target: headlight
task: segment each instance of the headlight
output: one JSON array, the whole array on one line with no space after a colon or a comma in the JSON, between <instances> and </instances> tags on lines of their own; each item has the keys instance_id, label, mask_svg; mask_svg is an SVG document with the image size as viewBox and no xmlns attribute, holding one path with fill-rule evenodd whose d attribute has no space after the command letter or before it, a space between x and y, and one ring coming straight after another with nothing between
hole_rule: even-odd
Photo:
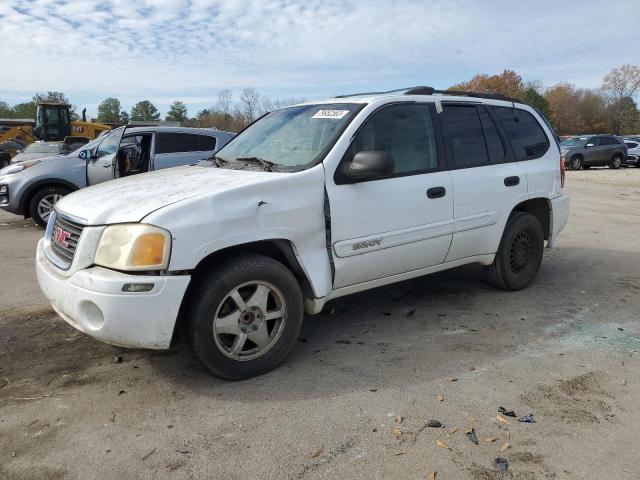
<instances>
[{"instance_id":1,"label":"headlight","mask_svg":"<svg viewBox=\"0 0 640 480\"><path fill-rule=\"evenodd\" d=\"M118 270L163 270L168 267L171 245L171 235L165 230L148 224L123 224L108 226L102 233L96 252L94 263L101 266Z\"/></svg>"},{"instance_id":2,"label":"headlight","mask_svg":"<svg viewBox=\"0 0 640 480\"><path fill-rule=\"evenodd\" d=\"M40 160L35 160L29 161L10 165L0 170L0 175L12 174L17 173L36 164L40 162Z\"/></svg>"}]
</instances>

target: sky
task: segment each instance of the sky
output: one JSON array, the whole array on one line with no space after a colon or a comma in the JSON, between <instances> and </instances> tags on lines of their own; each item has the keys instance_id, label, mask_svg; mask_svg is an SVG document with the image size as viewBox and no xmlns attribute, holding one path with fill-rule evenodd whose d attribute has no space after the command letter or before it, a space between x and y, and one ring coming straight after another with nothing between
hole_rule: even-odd
<instances>
[{"instance_id":1,"label":"sky","mask_svg":"<svg viewBox=\"0 0 640 480\"><path fill-rule=\"evenodd\" d=\"M118 97L127 111L137 100L150 99L164 115L173 100L185 101L191 115L215 102L219 89L230 88L237 99L243 87L250 86L272 99L303 98L308 100L348 93L424 85L443 89L480 73L494 74L512 68L526 80L540 80L547 86L564 81L586 88L598 88L606 72L625 63L640 65L640 0L581 1L561 0L514 1L340 0L0 0L0 100L13 104L30 99L35 92L63 91L80 110L86 107L89 116L95 116L99 102L108 97Z\"/></svg>"}]
</instances>

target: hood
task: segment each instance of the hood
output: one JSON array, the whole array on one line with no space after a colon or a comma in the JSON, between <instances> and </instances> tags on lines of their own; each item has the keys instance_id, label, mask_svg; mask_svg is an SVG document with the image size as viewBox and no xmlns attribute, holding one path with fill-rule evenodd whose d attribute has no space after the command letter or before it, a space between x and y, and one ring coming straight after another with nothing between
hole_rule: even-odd
<instances>
[{"instance_id":1,"label":"hood","mask_svg":"<svg viewBox=\"0 0 640 480\"><path fill-rule=\"evenodd\" d=\"M156 171L110 181L83 189L65 197L56 204L56 210L68 214L85 221L87 225L100 225L117 223L138 222L151 213L161 208L196 196L221 192L235 188L265 181L273 175L287 175L282 173L226 169L196 166L185 166Z\"/></svg>"},{"instance_id":2,"label":"hood","mask_svg":"<svg viewBox=\"0 0 640 480\"><path fill-rule=\"evenodd\" d=\"M36 153L32 154L21 154L17 154L12 160L12 163L21 163L27 161L36 159L42 161L48 161L66 158L71 158L67 155L60 155L40 154Z\"/></svg>"}]
</instances>

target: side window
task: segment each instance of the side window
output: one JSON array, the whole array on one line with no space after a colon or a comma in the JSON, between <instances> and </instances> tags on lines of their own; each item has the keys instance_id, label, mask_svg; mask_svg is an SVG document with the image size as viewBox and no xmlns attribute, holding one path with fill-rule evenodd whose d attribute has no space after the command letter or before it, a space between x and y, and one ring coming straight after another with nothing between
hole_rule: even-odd
<instances>
[{"instance_id":1,"label":"side window","mask_svg":"<svg viewBox=\"0 0 640 480\"><path fill-rule=\"evenodd\" d=\"M630 149L636 149L634 148L638 147L638 143L632 142L625 142L626 146Z\"/></svg>"},{"instance_id":2,"label":"side window","mask_svg":"<svg viewBox=\"0 0 640 480\"><path fill-rule=\"evenodd\" d=\"M489 158L482 124L475 105L448 105L444 104L441 116L445 136L455 168L469 168L489 165Z\"/></svg>"},{"instance_id":3,"label":"side window","mask_svg":"<svg viewBox=\"0 0 640 480\"><path fill-rule=\"evenodd\" d=\"M604 137L600 137L600 145L619 145L619 142L613 137L608 136Z\"/></svg>"},{"instance_id":4,"label":"side window","mask_svg":"<svg viewBox=\"0 0 640 480\"><path fill-rule=\"evenodd\" d=\"M157 134L156 147L156 154L200 151L198 135L193 134L160 132Z\"/></svg>"},{"instance_id":5,"label":"side window","mask_svg":"<svg viewBox=\"0 0 640 480\"><path fill-rule=\"evenodd\" d=\"M96 152L98 158L116 153L120 142L121 136L116 134L109 134L106 139L100 143L98 147Z\"/></svg>"},{"instance_id":6,"label":"side window","mask_svg":"<svg viewBox=\"0 0 640 480\"><path fill-rule=\"evenodd\" d=\"M505 107L491 107L500 122L510 142L516 158L519 161L538 158L544 155L550 147L549 139L540 125L533 115L526 111L521 109Z\"/></svg>"},{"instance_id":7,"label":"side window","mask_svg":"<svg viewBox=\"0 0 640 480\"><path fill-rule=\"evenodd\" d=\"M479 108L479 112L484 132L487 149L489 154L490 163L499 163L505 161L505 149L502 140L494 123L486 108L482 107Z\"/></svg>"},{"instance_id":8,"label":"side window","mask_svg":"<svg viewBox=\"0 0 640 480\"><path fill-rule=\"evenodd\" d=\"M345 155L345 161L351 161L358 152L365 151L383 151L392 155L395 163L394 175L426 172L438 168L438 161L435 132L428 104L412 104L410 105L394 105L383 108L371 116L357 134Z\"/></svg>"},{"instance_id":9,"label":"side window","mask_svg":"<svg viewBox=\"0 0 640 480\"><path fill-rule=\"evenodd\" d=\"M216 142L216 138L212 136L198 135L199 145L199 150L202 151L211 151L215 150Z\"/></svg>"}]
</instances>

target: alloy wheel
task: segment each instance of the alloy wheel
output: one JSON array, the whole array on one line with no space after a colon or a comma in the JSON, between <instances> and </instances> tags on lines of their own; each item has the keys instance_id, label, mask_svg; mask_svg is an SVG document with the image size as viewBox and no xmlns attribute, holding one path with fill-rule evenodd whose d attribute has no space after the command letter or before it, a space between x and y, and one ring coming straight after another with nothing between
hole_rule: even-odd
<instances>
[{"instance_id":1,"label":"alloy wheel","mask_svg":"<svg viewBox=\"0 0 640 480\"><path fill-rule=\"evenodd\" d=\"M215 344L224 355L238 361L245 361L257 358L268 352L277 342L283 331L286 319L286 304L283 293L272 284L264 281L253 281L239 285L226 294L216 310L213 323L213 333Z\"/></svg>"},{"instance_id":2,"label":"alloy wheel","mask_svg":"<svg viewBox=\"0 0 640 480\"><path fill-rule=\"evenodd\" d=\"M54 205L64 196L58 193L52 193L45 196L39 202L37 207L39 216L46 222L49 218L53 210Z\"/></svg>"}]
</instances>

